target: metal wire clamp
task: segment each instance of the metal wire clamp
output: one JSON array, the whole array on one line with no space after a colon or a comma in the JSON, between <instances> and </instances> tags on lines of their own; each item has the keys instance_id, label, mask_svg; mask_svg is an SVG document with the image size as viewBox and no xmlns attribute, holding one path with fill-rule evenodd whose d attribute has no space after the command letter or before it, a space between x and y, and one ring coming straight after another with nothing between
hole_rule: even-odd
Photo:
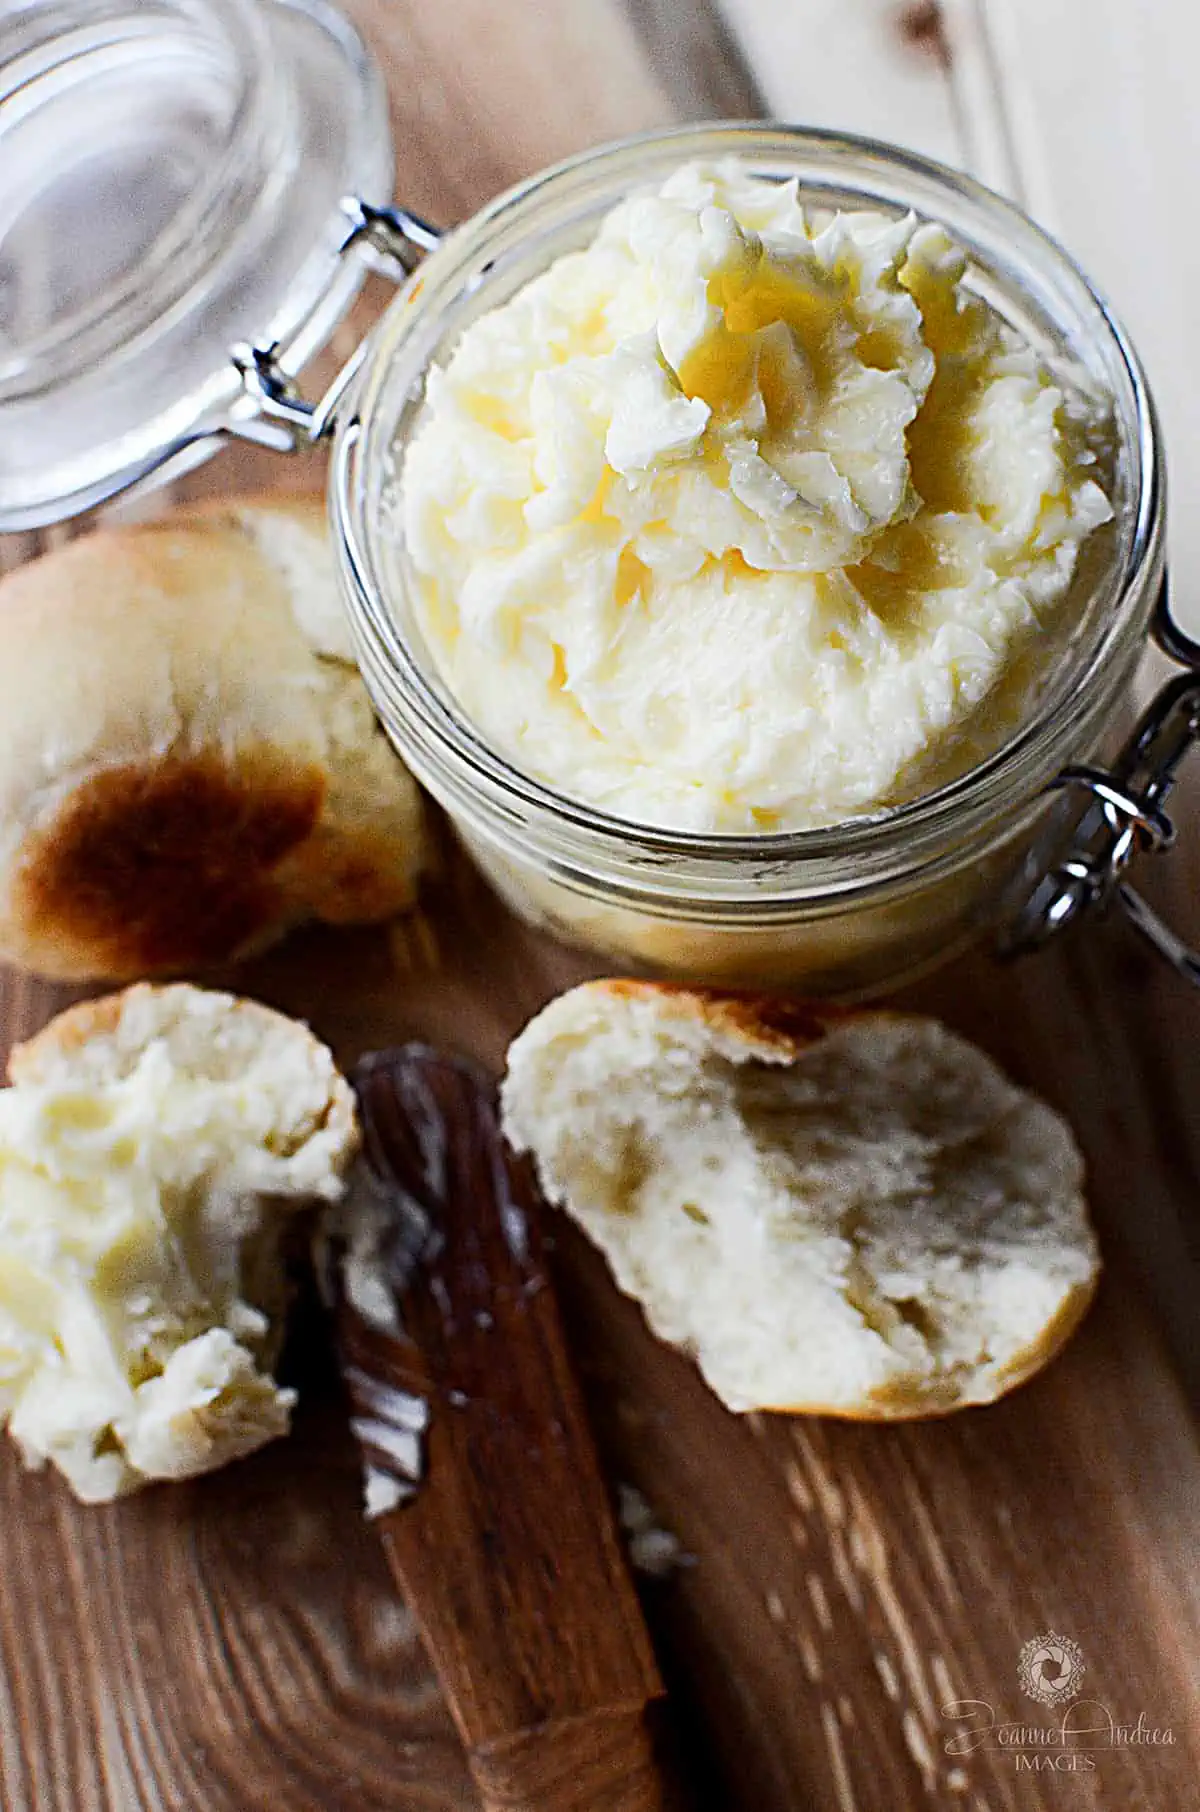
<instances>
[{"instance_id":1,"label":"metal wire clamp","mask_svg":"<svg viewBox=\"0 0 1200 1812\"><path fill-rule=\"evenodd\" d=\"M1001 942L1007 954L1041 947L1085 911L1117 903L1135 927L1182 976L1200 986L1200 953L1191 950L1126 881L1125 872L1139 854L1169 850L1175 840L1175 828L1164 809L1187 751L1200 739L1200 646L1184 633L1171 615L1165 576L1155 611L1154 638L1168 656L1189 669L1163 686L1144 714L1128 744L1110 770L1084 765L1064 767L1048 790L1081 796L1076 816L1057 825L1050 860Z\"/></svg>"},{"instance_id":2,"label":"metal wire clamp","mask_svg":"<svg viewBox=\"0 0 1200 1812\"><path fill-rule=\"evenodd\" d=\"M365 335L322 396L314 402L305 398L295 378L282 369L279 345L261 347L242 342L231 349L231 359L242 380L242 407L223 428L226 434L283 452L293 452L318 444L332 433L340 409L366 357L370 339ZM340 255L362 254L372 268L399 285L410 276L422 258L440 242L440 231L409 210L397 206L378 208L357 197L346 197L341 204L347 219L347 234L340 248Z\"/></svg>"}]
</instances>

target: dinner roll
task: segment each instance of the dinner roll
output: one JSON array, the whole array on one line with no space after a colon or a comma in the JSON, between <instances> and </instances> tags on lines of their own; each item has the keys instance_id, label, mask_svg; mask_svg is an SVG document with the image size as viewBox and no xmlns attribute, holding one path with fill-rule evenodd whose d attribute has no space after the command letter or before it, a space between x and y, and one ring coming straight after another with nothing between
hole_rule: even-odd
<instances>
[{"instance_id":1,"label":"dinner roll","mask_svg":"<svg viewBox=\"0 0 1200 1812\"><path fill-rule=\"evenodd\" d=\"M298 1209L338 1199L358 1142L353 1096L327 1049L303 1026L250 1001L185 985L143 986L68 1010L12 1056L12 1088L0 1091L0 1413L30 1466L52 1462L84 1501L104 1501L154 1479L176 1479L211 1470L286 1432L295 1396L271 1375L282 1338L288 1289L284 1247Z\"/></svg>"},{"instance_id":2,"label":"dinner roll","mask_svg":"<svg viewBox=\"0 0 1200 1812\"><path fill-rule=\"evenodd\" d=\"M1099 1261L1082 1194L1083 1164L1069 1129L1052 1109L1012 1085L985 1054L932 1019L886 1012L859 1012L611 979L576 987L540 1012L511 1045L502 1093L504 1126L514 1147L532 1152L543 1191L587 1231L659 1336L692 1354L711 1387L732 1410L771 1409L877 1419L913 1417L991 1401L1044 1366L1079 1322L1095 1288Z\"/></svg>"},{"instance_id":3,"label":"dinner roll","mask_svg":"<svg viewBox=\"0 0 1200 1812\"><path fill-rule=\"evenodd\" d=\"M8 575L0 587L0 956L52 977L122 979L175 973L240 957L303 921L357 922L383 919L411 902L421 858L421 808L417 788L379 731L354 661L320 503L266 499L233 502L76 540Z\"/></svg>"}]
</instances>

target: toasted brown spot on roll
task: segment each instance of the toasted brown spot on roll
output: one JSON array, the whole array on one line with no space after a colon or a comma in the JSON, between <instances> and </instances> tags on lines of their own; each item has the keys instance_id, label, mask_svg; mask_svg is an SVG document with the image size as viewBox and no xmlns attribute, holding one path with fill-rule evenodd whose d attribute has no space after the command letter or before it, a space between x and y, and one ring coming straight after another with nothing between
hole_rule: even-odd
<instances>
[{"instance_id":1,"label":"toasted brown spot on roll","mask_svg":"<svg viewBox=\"0 0 1200 1812\"><path fill-rule=\"evenodd\" d=\"M266 760L256 763L240 754L236 773L209 756L166 760L153 768L117 765L94 774L72 793L58 813L29 839L17 884L23 914L55 926L60 939L103 952L107 972L116 975L165 973L226 958L272 927L280 909L274 871L312 831L322 808L326 782L317 768L288 769Z\"/></svg>"}]
</instances>

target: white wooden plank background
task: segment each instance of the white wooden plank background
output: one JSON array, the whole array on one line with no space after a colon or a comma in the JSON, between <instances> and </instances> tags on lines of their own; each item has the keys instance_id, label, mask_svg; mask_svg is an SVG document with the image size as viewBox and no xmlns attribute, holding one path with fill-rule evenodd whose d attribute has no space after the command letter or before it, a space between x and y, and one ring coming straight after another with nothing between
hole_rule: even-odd
<instances>
[{"instance_id":1,"label":"white wooden plank background","mask_svg":"<svg viewBox=\"0 0 1200 1812\"><path fill-rule=\"evenodd\" d=\"M1060 239L1107 294L1134 337L1148 368L1165 425L1171 489L1171 552L1177 613L1197 638L1200 634L1200 237L1196 229L1200 183L1200 109L1194 94L1200 59L1200 8L1190 0L940 0L723 0L723 12L771 112L787 119L872 132L959 165L1013 196Z\"/></svg>"},{"instance_id":2,"label":"white wooden plank background","mask_svg":"<svg viewBox=\"0 0 1200 1812\"><path fill-rule=\"evenodd\" d=\"M1200 8L1184 0L986 0L974 0L986 19L1014 132L1025 204L1061 238L1108 292L1146 361L1165 426L1171 489L1171 550L1178 612L1200 637L1200 375L1198 347L1200 128L1194 84L1200 63Z\"/></svg>"},{"instance_id":3,"label":"white wooden plank background","mask_svg":"<svg viewBox=\"0 0 1200 1812\"><path fill-rule=\"evenodd\" d=\"M891 140L948 162L961 162L954 103L934 36L911 36L904 9L893 0L724 0L723 12L756 80L765 109L776 117L815 126L856 131Z\"/></svg>"}]
</instances>

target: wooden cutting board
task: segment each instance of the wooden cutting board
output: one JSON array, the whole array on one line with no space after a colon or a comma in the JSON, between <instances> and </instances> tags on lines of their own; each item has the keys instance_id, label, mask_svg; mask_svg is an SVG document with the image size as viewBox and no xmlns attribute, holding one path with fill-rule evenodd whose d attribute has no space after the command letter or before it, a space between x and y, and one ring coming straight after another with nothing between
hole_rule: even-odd
<instances>
[{"instance_id":1,"label":"wooden cutting board","mask_svg":"<svg viewBox=\"0 0 1200 1812\"><path fill-rule=\"evenodd\" d=\"M1087 1151L1109 1269L1086 1328L1051 1371L999 1407L897 1430L726 1414L684 1361L658 1347L580 1238L561 1232L558 1261L568 1326L612 1479L635 1483L691 1559L674 1577L645 1585L646 1608L674 1691L695 1806L728 1812L904 1812L908 1808L1200 1808L1200 1589L1195 1562L1200 1496L1197 1176L1200 1172L1200 1001L1111 925L1012 970L971 957L905 998L942 1014L1069 1114ZM303 1399L294 1438L216 1477L89 1512L49 1477L25 1477L7 1452L0 1460L0 1812L432 1812L475 1804L448 1718L359 1505L359 1479L318 1319L293 1344ZM583 144L685 113L751 112L756 87L699 1L644 0L628 15L612 0L457 0L453 6L357 0L392 82L402 198L438 220L457 219L518 173ZM379 932L303 935L236 977L236 985L309 1020L347 1062L369 1048L419 1035L499 1065L509 1037L552 993L594 971L586 960L516 925L450 847L418 916ZM1173 1742L1073 1749L1057 1773L1036 1760L1059 1750L964 1743L966 1725L1054 1722L1020 1691L1019 1649L1051 1629L1081 1645L1091 1721L1170 1731ZM943 56L927 10L845 0L837 16L863 72L879 85L879 114L944 123ZM1191 774L1180 803L1184 848L1152 882L1154 897L1200 942L1200 775ZM320 461L281 462L248 452L226 456L192 479L191 491L321 485ZM0 1037L26 1036L69 998L65 992L10 973L0 976ZM31 538L0 544L9 563L37 551ZM971 1700L966 1720L942 1708Z\"/></svg>"}]
</instances>

